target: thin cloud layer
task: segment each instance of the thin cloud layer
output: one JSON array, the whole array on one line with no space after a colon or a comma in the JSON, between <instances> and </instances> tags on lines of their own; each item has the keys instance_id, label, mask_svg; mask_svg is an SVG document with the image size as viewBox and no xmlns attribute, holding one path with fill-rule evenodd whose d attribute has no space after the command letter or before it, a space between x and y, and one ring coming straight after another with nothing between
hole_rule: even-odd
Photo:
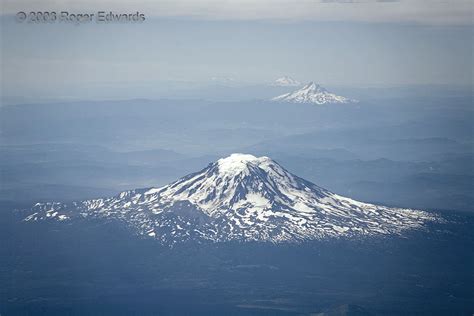
<instances>
[{"instance_id":1,"label":"thin cloud layer","mask_svg":"<svg viewBox=\"0 0 474 316\"><path fill-rule=\"evenodd\" d=\"M431 25L473 25L473 2L468 0L325 0L172 0L148 1L144 0L128 1L119 0L115 1L67 0L46 0L42 1L26 0L1 0L3 14L13 14L19 11L66 10L73 12L93 12L97 10L107 10L129 12L141 11L149 17L190 17L198 19L237 20L292 20L361 22L390 23L415 23Z\"/></svg>"}]
</instances>

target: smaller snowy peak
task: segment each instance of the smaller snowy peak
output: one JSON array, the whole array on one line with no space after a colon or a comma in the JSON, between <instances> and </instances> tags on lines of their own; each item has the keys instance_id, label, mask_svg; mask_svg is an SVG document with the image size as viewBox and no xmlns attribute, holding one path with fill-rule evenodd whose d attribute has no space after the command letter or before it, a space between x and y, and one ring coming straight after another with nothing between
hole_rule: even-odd
<instances>
[{"instance_id":1,"label":"smaller snowy peak","mask_svg":"<svg viewBox=\"0 0 474 316\"><path fill-rule=\"evenodd\" d=\"M321 104L337 103L342 104L355 103L359 101L354 100L341 96L331 93L324 88L320 85L313 82L310 82L300 89L292 92L281 95L271 99L271 101L281 102L296 103L305 103L323 105Z\"/></svg>"},{"instance_id":2,"label":"smaller snowy peak","mask_svg":"<svg viewBox=\"0 0 474 316\"><path fill-rule=\"evenodd\" d=\"M272 85L277 86L299 86L301 83L298 81L288 76L283 76L283 77L276 79Z\"/></svg>"},{"instance_id":3,"label":"smaller snowy peak","mask_svg":"<svg viewBox=\"0 0 474 316\"><path fill-rule=\"evenodd\" d=\"M308 93L324 93L328 91L320 85L313 82L311 82L307 84L301 89L299 90Z\"/></svg>"}]
</instances>

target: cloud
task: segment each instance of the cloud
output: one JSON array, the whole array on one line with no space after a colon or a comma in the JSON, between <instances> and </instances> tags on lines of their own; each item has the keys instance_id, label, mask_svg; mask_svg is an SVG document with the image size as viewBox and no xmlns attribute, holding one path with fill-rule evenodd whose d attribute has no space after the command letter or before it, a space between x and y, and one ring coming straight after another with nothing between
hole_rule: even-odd
<instances>
[{"instance_id":1,"label":"cloud","mask_svg":"<svg viewBox=\"0 0 474 316\"><path fill-rule=\"evenodd\" d=\"M145 0L130 1L118 0L114 1L108 0L93 1L89 0L1 0L3 12L7 14L13 14L19 11L66 10L73 12L93 12L99 10L130 12L141 11L149 17L191 17L196 19L241 20L266 20L270 19L285 20L335 21L354 22L397 23L415 23L431 25L473 25L473 0L226 0L161 0L157 1Z\"/></svg>"}]
</instances>

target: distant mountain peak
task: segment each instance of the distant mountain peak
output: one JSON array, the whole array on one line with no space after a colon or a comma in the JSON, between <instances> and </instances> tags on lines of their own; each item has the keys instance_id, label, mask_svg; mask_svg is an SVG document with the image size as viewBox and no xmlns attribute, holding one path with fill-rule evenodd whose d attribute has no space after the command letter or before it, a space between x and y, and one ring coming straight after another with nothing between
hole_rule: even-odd
<instances>
[{"instance_id":1,"label":"distant mountain peak","mask_svg":"<svg viewBox=\"0 0 474 316\"><path fill-rule=\"evenodd\" d=\"M271 101L281 102L296 103L306 103L322 105L322 104L335 103L345 104L359 102L354 100L341 96L331 93L322 86L311 81L303 87L292 92L288 93L272 98Z\"/></svg>"},{"instance_id":2,"label":"distant mountain peak","mask_svg":"<svg viewBox=\"0 0 474 316\"><path fill-rule=\"evenodd\" d=\"M299 86L301 83L298 81L289 76L284 76L275 80L273 84L275 86Z\"/></svg>"},{"instance_id":3,"label":"distant mountain peak","mask_svg":"<svg viewBox=\"0 0 474 316\"><path fill-rule=\"evenodd\" d=\"M164 244L172 244L189 240L220 242L235 240L241 241L296 242L329 238L400 234L405 230L422 227L428 221L436 220L435 216L422 211L406 209L391 208L360 202L335 194L292 174L272 159L245 154L233 154L215 161L199 172L191 174L163 187L126 191L114 197L69 203L39 203L34 206L30 215L24 219L30 221L47 220L61 222L79 222L93 220L115 221L119 224L128 226L135 234L155 239Z\"/></svg>"},{"instance_id":4,"label":"distant mountain peak","mask_svg":"<svg viewBox=\"0 0 474 316\"><path fill-rule=\"evenodd\" d=\"M302 88L301 89L301 90L305 90L309 92L326 92L327 90L320 85L318 84L316 84L312 81L311 81Z\"/></svg>"}]
</instances>

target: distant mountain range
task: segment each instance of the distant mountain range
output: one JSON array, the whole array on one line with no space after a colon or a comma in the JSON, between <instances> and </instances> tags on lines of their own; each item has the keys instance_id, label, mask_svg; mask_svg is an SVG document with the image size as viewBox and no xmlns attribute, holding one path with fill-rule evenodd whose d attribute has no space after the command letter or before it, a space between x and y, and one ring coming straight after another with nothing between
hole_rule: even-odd
<instances>
[{"instance_id":1,"label":"distant mountain range","mask_svg":"<svg viewBox=\"0 0 474 316\"><path fill-rule=\"evenodd\" d=\"M270 158L241 154L233 154L229 157L220 159L199 172L189 175L161 188L140 189L122 192L118 196L70 203L37 203L24 221L45 221L74 222L93 220L115 221L125 225L135 234L158 240L161 244L172 244L190 240L219 242L236 240L240 241L293 242L343 237L354 237L399 234L406 230L423 227L426 222L436 220L435 216L422 211L384 207L360 202L335 194L290 173Z\"/></svg>"},{"instance_id":2,"label":"distant mountain range","mask_svg":"<svg viewBox=\"0 0 474 316\"><path fill-rule=\"evenodd\" d=\"M310 82L303 87L292 92L288 93L272 98L271 101L279 102L298 103L305 103L323 105L321 104L335 103L344 104L351 103L355 103L358 101L341 96L331 93L321 86L314 83L315 82Z\"/></svg>"},{"instance_id":3,"label":"distant mountain range","mask_svg":"<svg viewBox=\"0 0 474 316\"><path fill-rule=\"evenodd\" d=\"M283 77L276 79L272 85L277 86L299 86L301 83L298 81L288 76L283 76Z\"/></svg>"}]
</instances>

